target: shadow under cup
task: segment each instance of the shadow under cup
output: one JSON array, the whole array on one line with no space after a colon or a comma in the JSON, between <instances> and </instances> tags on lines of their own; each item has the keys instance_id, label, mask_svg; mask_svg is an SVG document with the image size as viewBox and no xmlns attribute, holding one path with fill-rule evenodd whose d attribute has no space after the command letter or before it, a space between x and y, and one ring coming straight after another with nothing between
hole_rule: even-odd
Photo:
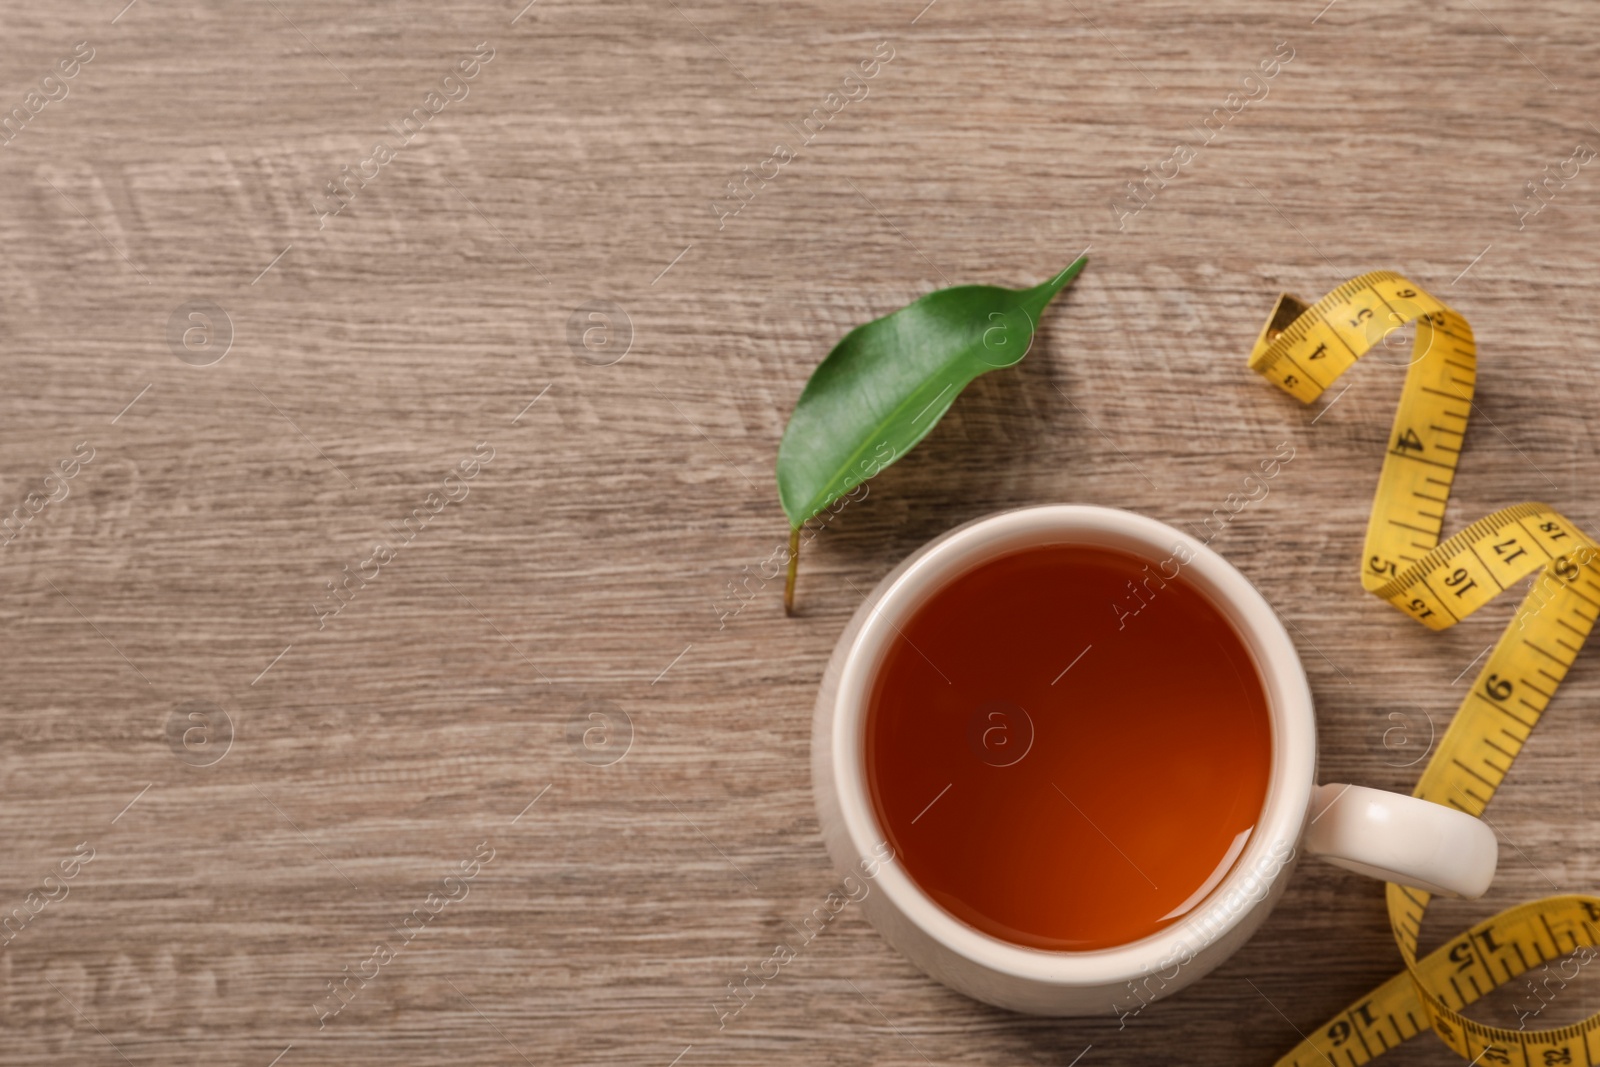
<instances>
[{"instance_id":1,"label":"shadow under cup","mask_svg":"<svg viewBox=\"0 0 1600 1067\"><path fill-rule=\"evenodd\" d=\"M872 678L862 739L867 786L875 817L900 866L925 895L964 924L1004 942L1047 951L1092 951L1136 942L1191 915L1238 863L1262 815L1272 771L1272 728L1266 689L1248 647L1224 612L1185 576L1181 555L1154 559L1103 545L1051 542L1004 551L946 579L901 613Z\"/></svg>"}]
</instances>

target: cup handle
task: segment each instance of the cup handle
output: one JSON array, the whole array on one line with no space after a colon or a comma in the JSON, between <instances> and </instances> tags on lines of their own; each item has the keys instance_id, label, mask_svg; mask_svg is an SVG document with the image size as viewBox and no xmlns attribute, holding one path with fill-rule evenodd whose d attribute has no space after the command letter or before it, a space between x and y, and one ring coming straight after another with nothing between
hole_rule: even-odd
<instances>
[{"instance_id":1,"label":"cup handle","mask_svg":"<svg viewBox=\"0 0 1600 1067\"><path fill-rule=\"evenodd\" d=\"M1307 851L1346 869L1438 894L1475 899L1485 894L1497 866L1498 846L1494 831L1483 821L1458 810L1418 798L1360 786L1329 784L1314 789L1303 843Z\"/></svg>"}]
</instances>

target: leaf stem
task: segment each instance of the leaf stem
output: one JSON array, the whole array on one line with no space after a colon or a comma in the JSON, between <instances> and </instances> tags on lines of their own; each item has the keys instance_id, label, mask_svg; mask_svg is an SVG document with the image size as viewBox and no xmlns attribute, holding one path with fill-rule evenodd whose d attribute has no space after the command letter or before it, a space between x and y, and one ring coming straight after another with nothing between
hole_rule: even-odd
<instances>
[{"instance_id":1,"label":"leaf stem","mask_svg":"<svg viewBox=\"0 0 1600 1067\"><path fill-rule=\"evenodd\" d=\"M796 526L791 528L787 573L784 594L784 610L786 618L793 615L794 599L800 541L800 527Z\"/></svg>"}]
</instances>

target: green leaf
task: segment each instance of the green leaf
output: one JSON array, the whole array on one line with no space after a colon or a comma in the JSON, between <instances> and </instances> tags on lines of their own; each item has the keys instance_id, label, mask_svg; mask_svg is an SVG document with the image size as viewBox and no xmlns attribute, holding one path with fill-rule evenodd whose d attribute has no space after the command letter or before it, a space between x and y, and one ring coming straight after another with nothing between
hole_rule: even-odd
<instances>
[{"instance_id":1,"label":"green leaf","mask_svg":"<svg viewBox=\"0 0 1600 1067\"><path fill-rule=\"evenodd\" d=\"M932 292L896 312L851 330L813 372L790 418L778 451L777 472L780 500L793 528L798 528L819 511L908 452L932 429L965 386L982 373L1017 363L1027 353L1043 308L1082 270L1087 258L1080 258L1057 275L1033 289L1015 290L991 286L959 286Z\"/></svg>"}]
</instances>

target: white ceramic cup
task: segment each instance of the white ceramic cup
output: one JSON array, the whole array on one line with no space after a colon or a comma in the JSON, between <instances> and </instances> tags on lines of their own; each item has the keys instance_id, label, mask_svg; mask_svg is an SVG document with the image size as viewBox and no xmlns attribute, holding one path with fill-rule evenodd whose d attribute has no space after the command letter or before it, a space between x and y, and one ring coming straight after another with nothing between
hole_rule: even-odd
<instances>
[{"instance_id":1,"label":"white ceramic cup","mask_svg":"<svg viewBox=\"0 0 1600 1067\"><path fill-rule=\"evenodd\" d=\"M1271 607L1241 573L1215 552L1175 528L1130 512L1097 506L1049 505L1002 512L967 523L926 544L887 575L861 604L837 644L823 679L815 711L812 756L815 797L827 849L842 872L875 871L875 889L860 901L866 916L891 943L932 977L974 998L1012 1010L1049 1015L1128 1014L1199 979L1239 948L1262 923L1285 886L1300 848L1360 873L1452 896L1477 897L1487 890L1497 862L1497 840L1488 825L1462 812L1419 799L1360 786L1315 784L1316 726L1310 689L1294 645ZM1267 793L1257 827L1230 871L1188 915L1148 937L1116 947L1090 951L1046 951L1003 941L973 928L943 909L891 860L869 795L863 749L871 684L901 625L933 592L984 561L1049 542L1118 548L1154 563L1181 561L1181 578L1203 593L1234 626L1256 664L1268 698L1272 755Z\"/></svg>"}]
</instances>

